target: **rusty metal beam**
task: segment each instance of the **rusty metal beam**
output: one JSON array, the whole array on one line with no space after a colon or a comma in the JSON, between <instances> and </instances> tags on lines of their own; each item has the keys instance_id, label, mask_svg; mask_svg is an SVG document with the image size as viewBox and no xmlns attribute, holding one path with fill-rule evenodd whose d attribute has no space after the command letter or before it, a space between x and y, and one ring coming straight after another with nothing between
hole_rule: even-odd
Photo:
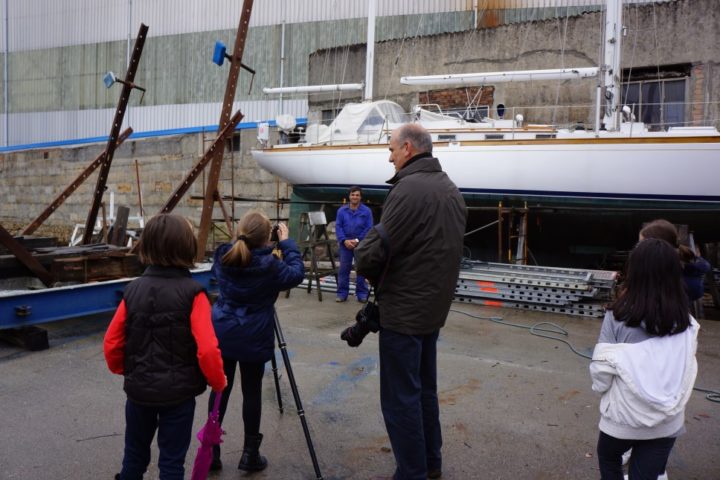
<instances>
[{"instance_id":1,"label":"rusty metal beam","mask_svg":"<svg viewBox=\"0 0 720 480\"><path fill-rule=\"evenodd\" d=\"M241 16L237 32L223 104L220 119L219 130L223 129L229 122L242 63L242 58L248 31L253 2L253 0L244 0ZM196 258L198 261L204 258L216 195L219 199L218 184L224 153L222 149L216 149L213 156L207 181L198 236L198 250Z\"/></svg>"},{"instance_id":2,"label":"rusty metal beam","mask_svg":"<svg viewBox=\"0 0 720 480\"><path fill-rule=\"evenodd\" d=\"M105 158L100 167L92 204L86 222L82 243L87 244L91 242L94 227L104 192L106 188L107 179L123 121L131 91L136 87L133 82L137 70L149 27L145 24L141 24L131 57L125 79L122 83L122 89L105 152Z\"/></svg>"},{"instance_id":3,"label":"rusty metal beam","mask_svg":"<svg viewBox=\"0 0 720 480\"><path fill-rule=\"evenodd\" d=\"M58 195L44 211L21 231L21 235L31 235L51 214L55 212L58 207L62 205L67 198L86 180L105 159L106 155L106 151L104 151L87 167L80 174L63 192ZM117 146L121 145L133 132L133 128L126 128L119 137L117 141Z\"/></svg>"},{"instance_id":4,"label":"rusty metal beam","mask_svg":"<svg viewBox=\"0 0 720 480\"><path fill-rule=\"evenodd\" d=\"M5 228L0 225L0 241L15 257L47 286L50 287L54 282L54 277L42 266L38 260L33 257L31 253L20 244Z\"/></svg>"},{"instance_id":5,"label":"rusty metal beam","mask_svg":"<svg viewBox=\"0 0 720 480\"><path fill-rule=\"evenodd\" d=\"M213 157L217 149L222 153L224 149L224 143L227 138L234 130L237 125L244 116L241 112L237 111L233 116L225 127L221 131L210 147L200 160L190 171L185 178L171 195L169 199L158 213L168 213L172 211L179 202L190 187Z\"/></svg>"}]
</instances>

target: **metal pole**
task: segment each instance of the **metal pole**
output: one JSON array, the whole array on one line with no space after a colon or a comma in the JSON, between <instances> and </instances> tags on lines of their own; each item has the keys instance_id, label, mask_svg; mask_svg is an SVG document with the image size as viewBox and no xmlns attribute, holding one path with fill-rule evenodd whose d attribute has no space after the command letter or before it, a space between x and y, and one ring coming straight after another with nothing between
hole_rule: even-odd
<instances>
[{"instance_id":1,"label":"metal pole","mask_svg":"<svg viewBox=\"0 0 720 480\"><path fill-rule=\"evenodd\" d=\"M285 366L296 406L297 411L300 418L303 430L313 465L317 480L322 480L322 477L307 423L304 410L302 404L286 347L286 343L282 331L276 310L273 315L275 320L274 327L276 336Z\"/></svg>"},{"instance_id":2,"label":"metal pole","mask_svg":"<svg viewBox=\"0 0 720 480\"><path fill-rule=\"evenodd\" d=\"M9 80L8 79L9 69L8 65L9 49L9 15L8 11L9 5L9 0L5 0L5 16L4 20L5 26L5 44L4 65L3 88L4 101L5 123L5 146L9 146L9 112L8 89Z\"/></svg>"},{"instance_id":3,"label":"metal pole","mask_svg":"<svg viewBox=\"0 0 720 480\"><path fill-rule=\"evenodd\" d=\"M285 53L285 43L286 25L285 12L287 12L287 6L285 1L285 5L283 7L283 18L281 26L281 43L280 72L279 87L283 88L284 84L284 75ZM283 113L283 95L284 94L280 93L279 100L279 109L278 113L281 114Z\"/></svg>"},{"instance_id":4,"label":"metal pole","mask_svg":"<svg viewBox=\"0 0 720 480\"><path fill-rule=\"evenodd\" d=\"M273 352L273 356L271 358L271 364L274 380L276 391L276 396L277 396L279 412L282 414L284 411L279 381L279 377L276 357Z\"/></svg>"},{"instance_id":5,"label":"metal pole","mask_svg":"<svg viewBox=\"0 0 720 480\"><path fill-rule=\"evenodd\" d=\"M368 0L368 26L366 43L366 68L365 91L365 101L371 101L373 97L374 56L375 30L375 19L377 4L377 0Z\"/></svg>"}]
</instances>

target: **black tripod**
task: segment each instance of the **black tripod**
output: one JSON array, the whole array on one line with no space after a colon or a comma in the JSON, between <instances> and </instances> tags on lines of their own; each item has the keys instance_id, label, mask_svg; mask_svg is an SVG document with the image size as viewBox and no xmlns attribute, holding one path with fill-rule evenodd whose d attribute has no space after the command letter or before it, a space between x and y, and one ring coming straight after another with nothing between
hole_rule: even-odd
<instances>
[{"instance_id":1,"label":"black tripod","mask_svg":"<svg viewBox=\"0 0 720 480\"><path fill-rule=\"evenodd\" d=\"M323 480L313 445L302 404L286 347L286 343L282 331L276 311L274 313L274 329L283 360L286 370L296 406L297 412L300 418L306 441L313 465L317 480ZM283 413L283 408L280 389L277 365L274 355L271 360L280 413Z\"/></svg>"}]
</instances>

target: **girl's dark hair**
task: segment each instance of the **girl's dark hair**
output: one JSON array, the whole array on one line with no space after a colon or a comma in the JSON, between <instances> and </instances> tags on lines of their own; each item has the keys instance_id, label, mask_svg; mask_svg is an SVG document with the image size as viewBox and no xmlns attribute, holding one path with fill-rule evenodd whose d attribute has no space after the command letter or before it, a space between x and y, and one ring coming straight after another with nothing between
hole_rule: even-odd
<instances>
[{"instance_id":1,"label":"girl's dark hair","mask_svg":"<svg viewBox=\"0 0 720 480\"><path fill-rule=\"evenodd\" d=\"M680 244L678 231L675 225L664 219L657 219L645 225L640 232L640 236L644 239L654 238L666 241L672 246L678 249L679 256L682 261L687 262L695 260L696 256L692 250L686 246Z\"/></svg>"},{"instance_id":2,"label":"girl's dark hair","mask_svg":"<svg viewBox=\"0 0 720 480\"><path fill-rule=\"evenodd\" d=\"M172 214L159 214L149 220L143 230L137 248L141 262L146 265L193 268L197 249L197 242L192 225L186 218Z\"/></svg>"},{"instance_id":3,"label":"girl's dark hair","mask_svg":"<svg viewBox=\"0 0 720 480\"><path fill-rule=\"evenodd\" d=\"M690 323L689 316L689 305L683 282L681 265L677 251L667 241L649 238L639 242L630 254L627 265L627 273L621 293L610 307L616 320L623 322L629 327L644 327L649 335L660 336L677 334L687 329Z\"/></svg>"},{"instance_id":4,"label":"girl's dark hair","mask_svg":"<svg viewBox=\"0 0 720 480\"><path fill-rule=\"evenodd\" d=\"M251 211L244 215L239 223L236 231L237 239L231 248L222 258L222 264L231 265L242 267L247 267L251 261L252 255L250 249L257 248L266 245L270 240L270 235L272 227L268 217L261 212L255 211Z\"/></svg>"}]
</instances>

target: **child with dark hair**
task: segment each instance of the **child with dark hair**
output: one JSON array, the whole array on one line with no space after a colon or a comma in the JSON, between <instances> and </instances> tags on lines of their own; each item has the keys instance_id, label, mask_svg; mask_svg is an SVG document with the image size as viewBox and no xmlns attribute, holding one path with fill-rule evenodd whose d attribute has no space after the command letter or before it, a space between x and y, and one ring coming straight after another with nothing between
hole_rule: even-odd
<instances>
[{"instance_id":1,"label":"child with dark hair","mask_svg":"<svg viewBox=\"0 0 720 480\"><path fill-rule=\"evenodd\" d=\"M139 258L147 267L142 276L129 283L125 289L122 300L109 326L104 339L104 353L110 371L124 376L124 389L127 395L125 410L126 424L124 454L121 473L114 478L122 480L142 479L151 458L151 444L157 430L159 453L158 465L161 479L183 479L185 458L190 444L195 406L195 397L204 392L208 384L216 391L221 392L227 384L217 340L212 326L210 303L202 285L191 277L189 268L193 267L197 244L191 225L185 218L176 215L162 214L152 218L145 227L138 245Z\"/></svg>"},{"instance_id":2,"label":"child with dark hair","mask_svg":"<svg viewBox=\"0 0 720 480\"><path fill-rule=\"evenodd\" d=\"M708 261L688 247L679 243L678 232L676 226L664 219L658 219L649 223L642 228L639 235L640 240L651 238L655 238L663 240L667 242L672 246L677 249L682 263L683 276L686 292L690 301L693 302L702 298L704 294L704 278L706 273L710 271L711 267Z\"/></svg>"},{"instance_id":3,"label":"child with dark hair","mask_svg":"<svg viewBox=\"0 0 720 480\"><path fill-rule=\"evenodd\" d=\"M664 472L668 457L677 437L685 432L684 423L685 406L691 395L697 373L696 349L699 325L688 312L688 299L684 291L678 253L668 242L657 239L647 239L639 242L628 258L627 274L621 293L606 313L590 367L593 390L602 393L600 404L600 433L597 449L602 480L623 480L622 454L632 448L629 464L629 479L656 479Z\"/></svg>"},{"instance_id":4,"label":"child with dark hair","mask_svg":"<svg viewBox=\"0 0 720 480\"><path fill-rule=\"evenodd\" d=\"M280 291L286 290L300 284L304 278L304 266L301 255L294 241L288 237L288 227L282 223L278 225L278 246L283 258L273 256L272 227L268 218L261 212L251 211L243 216L238 225L235 242L220 245L214 255L213 271L218 281L219 295L212 309L212 318L219 341L228 387L223 391L220 406L220 422L223 422L237 367L241 370L242 414L244 429L244 446L238 469L251 472L263 470L267 465L267 459L258 452L263 436L260 432L262 380L266 362L274 356L275 342L274 332L275 312L274 305ZM213 446L212 470L221 470L220 446ZM212 408L215 396L213 392L208 403L208 411Z\"/></svg>"}]
</instances>

